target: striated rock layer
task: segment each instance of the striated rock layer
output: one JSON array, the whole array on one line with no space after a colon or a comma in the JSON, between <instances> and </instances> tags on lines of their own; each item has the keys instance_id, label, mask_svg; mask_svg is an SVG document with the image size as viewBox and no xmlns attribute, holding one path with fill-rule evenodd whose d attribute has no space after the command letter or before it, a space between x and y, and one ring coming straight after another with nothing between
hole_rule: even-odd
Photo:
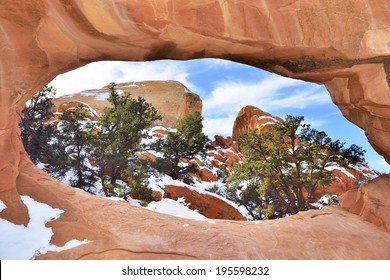
<instances>
[{"instance_id":1,"label":"striated rock layer","mask_svg":"<svg viewBox=\"0 0 390 280\"><path fill-rule=\"evenodd\" d=\"M325 84L345 117L363 129L373 147L390 163L390 12L388 0L328 0L238 1L234 0L176 1L169 0L153 1L139 1L121 0L115 1L45 0L23 1L3 0L0 9L0 197L7 208L0 212L0 217L18 224L28 224L28 210L18 195L22 193L54 206L63 206L69 213L59 220L50 223L55 233L53 243L60 244L66 235L86 236L94 242L51 256L61 258L109 258L113 257L140 258L208 257L245 258L389 258L389 235L354 215L332 208L327 215L305 214L268 224L274 231L264 231L260 225L246 224L244 230L235 224L224 223L210 226L210 234L202 247L195 232L202 232L199 227L189 230L178 225L171 218L159 215L155 225L167 222L166 231L155 232L144 215L140 222L141 211L126 205L88 197L58 183L33 168L21 144L18 126L19 117L18 113L30 97L59 74L97 60L125 60L138 61L162 59L186 59L206 57L224 58L248 64L287 76ZM124 214L114 218L105 211L111 207ZM302 236L311 241L303 243L300 250L295 250ZM176 250L169 249L180 240L185 244ZM119 219L129 215L136 217L121 224ZM245 249L241 250L243 243L240 235L245 237ZM335 247L334 241L345 245ZM132 235L135 228L139 230L138 234ZM231 234L230 229L241 234Z\"/></svg>"}]
</instances>

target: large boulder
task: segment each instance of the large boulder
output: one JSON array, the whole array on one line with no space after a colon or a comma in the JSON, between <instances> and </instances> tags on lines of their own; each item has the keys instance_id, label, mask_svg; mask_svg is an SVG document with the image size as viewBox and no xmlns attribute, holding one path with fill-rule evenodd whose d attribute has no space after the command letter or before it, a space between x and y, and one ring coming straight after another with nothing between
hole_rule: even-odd
<instances>
[{"instance_id":1,"label":"large boulder","mask_svg":"<svg viewBox=\"0 0 390 280\"><path fill-rule=\"evenodd\" d=\"M184 198L185 202L190 209L198 211L201 214L211 219L239 220L247 220L235 207L223 200L221 198L210 193L204 193L199 192L194 189L190 189L186 187L180 186L170 185L164 186L164 198L170 198L176 200L180 198Z\"/></svg>"},{"instance_id":2,"label":"large boulder","mask_svg":"<svg viewBox=\"0 0 390 280\"><path fill-rule=\"evenodd\" d=\"M340 206L344 209L352 213L360 216L364 220L374 224L386 231L390 232L390 174L382 175L375 179L365 184L358 189L353 189L341 196L340 201Z\"/></svg>"},{"instance_id":3,"label":"large boulder","mask_svg":"<svg viewBox=\"0 0 390 280\"><path fill-rule=\"evenodd\" d=\"M242 108L237 115L233 125L232 135L234 140L237 140L240 135L249 133L251 131L255 131L259 133L263 132L268 131L270 127L274 124L278 122L283 121L280 117L269 114L256 107L248 105Z\"/></svg>"},{"instance_id":4,"label":"large boulder","mask_svg":"<svg viewBox=\"0 0 390 280\"><path fill-rule=\"evenodd\" d=\"M163 117L161 121L156 121L156 125L161 125L167 127L172 127L178 119L183 118L186 114L191 114L197 112L202 113L202 102L199 96L191 91L182 84L176 81L144 81L142 82L121 83L114 86L118 93L129 93L133 98L142 97L148 102L152 104ZM86 90L79 93L74 93L66 95L53 99L54 104L60 113L76 104L80 103L92 108L100 115L106 107L111 106L107 99L110 93L108 87L100 89L96 89Z\"/></svg>"}]
</instances>

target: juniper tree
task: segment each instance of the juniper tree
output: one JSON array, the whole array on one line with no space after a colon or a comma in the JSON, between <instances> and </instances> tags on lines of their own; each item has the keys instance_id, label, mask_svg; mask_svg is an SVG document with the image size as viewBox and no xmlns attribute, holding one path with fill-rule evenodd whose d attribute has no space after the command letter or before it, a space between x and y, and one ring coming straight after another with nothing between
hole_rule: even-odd
<instances>
[{"instance_id":1,"label":"juniper tree","mask_svg":"<svg viewBox=\"0 0 390 280\"><path fill-rule=\"evenodd\" d=\"M59 126L60 130L57 136L58 141L62 144L68 156L65 163L67 165L61 165L64 169L73 171L75 178L70 180L70 184L74 187L80 188L86 191L91 192L97 179L89 162L88 154L88 150L87 148L91 141L91 131L93 128L93 124L89 117L90 113L83 105L80 105L75 108L64 112L60 118L61 122Z\"/></svg>"},{"instance_id":2,"label":"juniper tree","mask_svg":"<svg viewBox=\"0 0 390 280\"><path fill-rule=\"evenodd\" d=\"M52 100L56 93L56 90L52 87L45 86L43 89L33 96L29 104L22 110L21 121L19 125L21 130L21 138L25 149L33 162L37 163L42 160L47 161L50 154L50 142L55 128L54 124L50 122L54 115L55 108Z\"/></svg>"},{"instance_id":3,"label":"juniper tree","mask_svg":"<svg viewBox=\"0 0 390 280\"><path fill-rule=\"evenodd\" d=\"M117 178L119 179L124 170L128 169L130 161L134 160L137 152L141 150L140 142L145 130L150 127L157 120L162 119L156 109L142 97L134 98L128 93L119 95L115 89L115 83L109 84L110 96L108 100L113 107L105 108L104 112L98 122L93 134L91 145L91 158L98 168L98 175L101 181L104 192L106 196L110 196L109 187L115 187Z\"/></svg>"},{"instance_id":4,"label":"juniper tree","mask_svg":"<svg viewBox=\"0 0 390 280\"><path fill-rule=\"evenodd\" d=\"M177 121L172 130L168 132L166 138L158 141L156 146L157 150L163 154L163 159L160 159L159 168L160 170L175 179L182 179L190 172L195 172L196 170L193 165L180 165L180 160L191 160L197 155L205 155L209 138L202 132L203 128L202 122L203 118L200 113L196 112L185 116Z\"/></svg>"},{"instance_id":5,"label":"juniper tree","mask_svg":"<svg viewBox=\"0 0 390 280\"><path fill-rule=\"evenodd\" d=\"M355 145L345 148L345 144L338 140L334 141L323 132L312 128L308 125L303 123L304 117L293 117L288 115L284 121L273 125L269 131L261 133L255 131L242 135L237 140L244 157L243 162L236 164L233 169L233 173L229 179L229 189L231 198L237 198L237 187L243 187L238 202L247 206L254 203L258 206L254 215L259 215L265 218L273 218L282 216L286 214L295 214L299 211L308 210L314 199L315 193L319 186L325 187L330 185L333 177L331 172L327 168L332 165L346 166L351 163L363 162L365 151L359 146ZM252 194L255 189L257 193L256 198L244 195L246 191Z\"/></svg>"}]
</instances>

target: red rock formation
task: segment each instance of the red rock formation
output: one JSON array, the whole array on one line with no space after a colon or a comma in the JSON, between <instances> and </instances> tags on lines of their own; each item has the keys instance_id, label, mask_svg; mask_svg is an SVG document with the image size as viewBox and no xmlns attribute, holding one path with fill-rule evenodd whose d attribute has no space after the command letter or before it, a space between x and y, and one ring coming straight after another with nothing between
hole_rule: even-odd
<instances>
[{"instance_id":1,"label":"red rock formation","mask_svg":"<svg viewBox=\"0 0 390 280\"><path fill-rule=\"evenodd\" d=\"M262 258L292 259L303 258L390 259L389 234L351 214L333 207L321 212L311 212L261 226L251 223L235 224L223 223L212 226L189 221L190 230L176 223L183 220L146 212L123 203L116 203L80 193L51 179L48 175L33 167L22 146L18 126L18 113L30 97L57 75L94 61L103 60L123 60L138 61L162 59L185 59L205 57L224 58L251 65L287 76L325 84L345 117L363 129L373 147L390 162L390 55L389 45L390 9L387 0L298 1L183 1L178 3L171 0L151 1L52 1L47 0L23 1L3 0L0 9L0 158L0 198L8 208L0 212L0 217L18 224L27 224L29 220L28 210L20 198L20 194L28 195L37 200L65 210L67 214L49 223L54 232L52 242L57 245L74 238L88 238L91 243L58 253L48 253L45 258ZM333 250L335 239L339 242L338 250ZM302 239L312 242L299 243ZM301 250L295 249L298 242ZM222 248L219 244L230 244Z\"/></svg>"},{"instance_id":2,"label":"red rock formation","mask_svg":"<svg viewBox=\"0 0 390 280\"><path fill-rule=\"evenodd\" d=\"M353 189L341 196L340 201L340 206L344 209L352 213L360 216L364 220L374 224L386 231L390 232L390 174L386 175L383 175L369 182L357 189Z\"/></svg>"},{"instance_id":3,"label":"red rock formation","mask_svg":"<svg viewBox=\"0 0 390 280\"><path fill-rule=\"evenodd\" d=\"M246 134L254 130L260 133L267 131L274 124L279 121L284 121L280 117L274 116L257 108L253 106L246 106L241 109L238 114L233 125L233 129L232 134L234 141L242 134Z\"/></svg>"},{"instance_id":4,"label":"red rock formation","mask_svg":"<svg viewBox=\"0 0 390 280\"><path fill-rule=\"evenodd\" d=\"M233 144L233 139L230 137L224 138L223 136L217 135L216 134L215 139L216 143L220 146L225 149L230 148Z\"/></svg>"},{"instance_id":5,"label":"red rock formation","mask_svg":"<svg viewBox=\"0 0 390 280\"><path fill-rule=\"evenodd\" d=\"M210 194L203 194L193 190L183 187L169 185L164 187L164 198L170 198L176 200L182 197L185 199L185 203L189 204L189 208L193 210L197 210L201 214L211 219L239 220L247 220L237 209L226 202L222 200L217 197Z\"/></svg>"},{"instance_id":6,"label":"red rock formation","mask_svg":"<svg viewBox=\"0 0 390 280\"><path fill-rule=\"evenodd\" d=\"M213 158L210 163L216 168L222 168L222 166L225 166L228 173L232 170L233 165L243 159L243 157L239 150L238 144L230 137L225 138L220 135L215 136L215 141L212 141L211 144L215 150L210 150L207 154L209 158Z\"/></svg>"},{"instance_id":7,"label":"red rock formation","mask_svg":"<svg viewBox=\"0 0 390 280\"><path fill-rule=\"evenodd\" d=\"M334 176L334 180L329 186L325 187L319 187L315 194L315 198L319 199L326 194L334 194L341 195L345 193L350 190L357 189L361 184L379 176L380 173L362 164L357 165L348 167L348 168L333 169L332 172Z\"/></svg>"},{"instance_id":8,"label":"red rock formation","mask_svg":"<svg viewBox=\"0 0 390 280\"><path fill-rule=\"evenodd\" d=\"M157 121L155 125L162 125L166 127L172 127L177 120L188 114L197 112L201 113L202 109L202 102L200 98L197 94L193 93L180 83L175 81L146 81L140 82L123 83L117 84L115 88L119 93L124 92L130 93L132 97L136 98L140 96L153 105L163 117L162 121ZM69 107L81 102L89 105L101 115L102 111L111 104L105 99L109 97L109 89L105 87L102 89L93 89L84 91L80 93L66 95L54 99L53 102L58 109L57 110L61 112Z\"/></svg>"}]
</instances>

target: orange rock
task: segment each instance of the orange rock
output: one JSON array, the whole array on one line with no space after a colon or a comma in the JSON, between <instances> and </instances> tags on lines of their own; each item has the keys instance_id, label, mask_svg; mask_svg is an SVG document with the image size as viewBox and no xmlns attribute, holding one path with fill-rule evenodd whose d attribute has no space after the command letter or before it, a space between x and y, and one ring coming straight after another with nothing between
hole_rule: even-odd
<instances>
[{"instance_id":1,"label":"orange rock","mask_svg":"<svg viewBox=\"0 0 390 280\"><path fill-rule=\"evenodd\" d=\"M374 224L386 231L390 232L390 187L389 189L390 181L390 174L382 175L375 179L363 185L358 190L352 190L341 196L340 201L340 205L343 209L360 216L364 220Z\"/></svg>"},{"instance_id":2,"label":"orange rock","mask_svg":"<svg viewBox=\"0 0 390 280\"><path fill-rule=\"evenodd\" d=\"M224 138L223 136L217 135L215 137L216 142L223 148L229 148L233 143L233 139L230 137Z\"/></svg>"},{"instance_id":3,"label":"orange rock","mask_svg":"<svg viewBox=\"0 0 390 280\"><path fill-rule=\"evenodd\" d=\"M164 197L169 198L176 200L179 198L184 197L186 203L189 204L189 208L193 210L197 210L201 214L211 219L217 219L240 220L246 220L238 210L224 201L214 196L207 194L201 194L193 190L191 190L185 187L181 187L170 185L164 187L165 194Z\"/></svg>"},{"instance_id":4,"label":"orange rock","mask_svg":"<svg viewBox=\"0 0 390 280\"><path fill-rule=\"evenodd\" d=\"M335 176L335 180L331 184L330 186L324 187L319 187L314 196L318 199L324 195L329 193L330 194L334 194L341 195L351 190L358 188L362 182L366 182L370 180L370 178L380 175L379 173L362 165L358 166L355 166L355 168L349 167L345 170L350 174L347 174L341 170L337 169L332 170L333 175Z\"/></svg>"},{"instance_id":5,"label":"orange rock","mask_svg":"<svg viewBox=\"0 0 390 280\"><path fill-rule=\"evenodd\" d=\"M201 168L200 171L201 176L201 180L207 182L214 182L218 181L218 177L212 172L209 169L205 168Z\"/></svg>"},{"instance_id":6,"label":"orange rock","mask_svg":"<svg viewBox=\"0 0 390 280\"><path fill-rule=\"evenodd\" d=\"M153 136L158 138L162 138L169 133L167 132L169 131L162 129L157 129L153 131Z\"/></svg>"},{"instance_id":7,"label":"orange rock","mask_svg":"<svg viewBox=\"0 0 390 280\"><path fill-rule=\"evenodd\" d=\"M154 106L163 117L162 121L156 121L155 125L161 125L165 127L171 127L175 124L177 120L188 114L197 112L201 113L202 109L202 102L199 96L189 90L182 84L176 81L146 81L142 82L120 83L114 88L119 92L129 92L133 98L142 97ZM104 88L87 90L80 93L65 95L54 99L53 102L57 107L59 112L63 112L70 107L76 106L81 102L87 104L96 110L100 115L105 108L111 105L106 99L109 95L109 91L107 87ZM166 135L167 131L161 129L154 131L162 135Z\"/></svg>"},{"instance_id":8,"label":"orange rock","mask_svg":"<svg viewBox=\"0 0 390 280\"><path fill-rule=\"evenodd\" d=\"M241 134L246 134L254 130L260 133L266 131L275 123L279 121L284 121L280 117L274 116L257 108L253 106L244 106L239 112L234 122L232 135L234 140L237 140Z\"/></svg>"},{"instance_id":9,"label":"orange rock","mask_svg":"<svg viewBox=\"0 0 390 280\"><path fill-rule=\"evenodd\" d=\"M137 155L138 158L142 160L148 160L155 161L157 158L157 156L149 152L142 152L142 153Z\"/></svg>"},{"instance_id":10,"label":"orange rock","mask_svg":"<svg viewBox=\"0 0 390 280\"><path fill-rule=\"evenodd\" d=\"M239 145L235 142L231 145L231 149L236 153L240 153Z\"/></svg>"},{"instance_id":11,"label":"orange rock","mask_svg":"<svg viewBox=\"0 0 390 280\"><path fill-rule=\"evenodd\" d=\"M151 197L153 201L161 201L163 197L163 195L161 191L152 191Z\"/></svg>"},{"instance_id":12,"label":"orange rock","mask_svg":"<svg viewBox=\"0 0 390 280\"><path fill-rule=\"evenodd\" d=\"M215 154L214 153L214 158L222 163L226 161L227 159L227 158L219 153Z\"/></svg>"}]
</instances>

